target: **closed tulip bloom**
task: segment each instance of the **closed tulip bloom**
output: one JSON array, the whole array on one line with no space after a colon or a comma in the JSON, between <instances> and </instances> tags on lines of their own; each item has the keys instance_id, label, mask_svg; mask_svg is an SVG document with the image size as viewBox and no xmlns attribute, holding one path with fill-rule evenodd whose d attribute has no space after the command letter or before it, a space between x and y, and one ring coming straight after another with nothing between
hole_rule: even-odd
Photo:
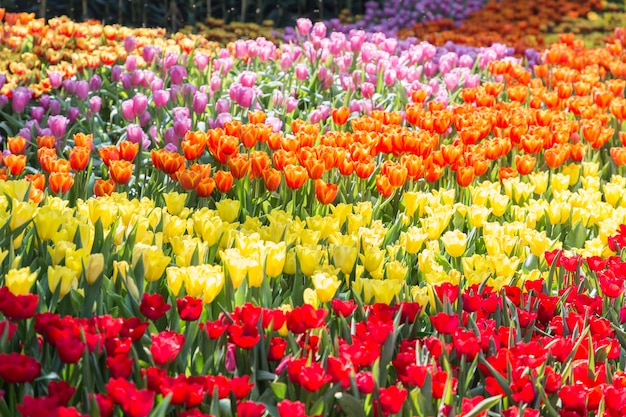
<instances>
[{"instance_id":1,"label":"closed tulip bloom","mask_svg":"<svg viewBox=\"0 0 626 417\"><path fill-rule=\"evenodd\" d=\"M307 170L303 166L297 165L289 164L284 168L285 180L289 188L294 189L298 189L302 187L308 178Z\"/></svg>"},{"instance_id":2,"label":"closed tulip bloom","mask_svg":"<svg viewBox=\"0 0 626 417\"><path fill-rule=\"evenodd\" d=\"M78 284L78 273L74 270L65 266L55 266L49 266L47 275L48 279L48 287L53 294L58 288L59 296L61 298L68 294L72 288L77 288Z\"/></svg>"},{"instance_id":3,"label":"closed tulip bloom","mask_svg":"<svg viewBox=\"0 0 626 417\"><path fill-rule=\"evenodd\" d=\"M87 282L91 285L93 285L99 277L100 277L104 270L104 255L101 253L96 253L94 254L90 254L89 259L87 265L87 270L85 271L85 275Z\"/></svg>"},{"instance_id":4,"label":"closed tulip bloom","mask_svg":"<svg viewBox=\"0 0 626 417\"><path fill-rule=\"evenodd\" d=\"M322 257L322 251L321 246L317 245L297 245L295 248L301 272L306 276L311 276L315 271L318 267Z\"/></svg>"},{"instance_id":5,"label":"closed tulip bloom","mask_svg":"<svg viewBox=\"0 0 626 417\"><path fill-rule=\"evenodd\" d=\"M216 202L216 206L219 217L224 221L228 223L233 223L239 216L240 208L241 204L239 200L225 199L219 202Z\"/></svg>"},{"instance_id":6,"label":"closed tulip bloom","mask_svg":"<svg viewBox=\"0 0 626 417\"><path fill-rule=\"evenodd\" d=\"M111 177L115 182L117 184L123 185L128 183L131 179L134 165L130 162L125 160L110 161L110 168L109 173Z\"/></svg>"},{"instance_id":7,"label":"closed tulip bloom","mask_svg":"<svg viewBox=\"0 0 626 417\"><path fill-rule=\"evenodd\" d=\"M332 203L335 199L337 195L338 190L338 186L336 184L326 183L323 180L319 179L315 183L315 194L318 201L322 204L326 205Z\"/></svg>"},{"instance_id":8,"label":"closed tulip bloom","mask_svg":"<svg viewBox=\"0 0 626 417\"><path fill-rule=\"evenodd\" d=\"M459 230L455 230L453 231L449 231L443 234L441 238L445 249L448 254L453 257L458 257L462 256L465 251L467 243L467 235Z\"/></svg>"},{"instance_id":9,"label":"closed tulip bloom","mask_svg":"<svg viewBox=\"0 0 626 417\"><path fill-rule=\"evenodd\" d=\"M268 241L265 245L264 249L266 254L265 265L265 274L269 277L277 277L282 274L284 267L286 259L286 243L283 241L276 243Z\"/></svg>"}]
</instances>

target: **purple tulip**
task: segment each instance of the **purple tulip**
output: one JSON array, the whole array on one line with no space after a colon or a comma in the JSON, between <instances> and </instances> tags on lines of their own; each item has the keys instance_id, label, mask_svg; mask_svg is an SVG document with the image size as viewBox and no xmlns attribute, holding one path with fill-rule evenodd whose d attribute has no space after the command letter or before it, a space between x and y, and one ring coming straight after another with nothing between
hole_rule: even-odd
<instances>
[{"instance_id":1,"label":"purple tulip","mask_svg":"<svg viewBox=\"0 0 626 417\"><path fill-rule=\"evenodd\" d=\"M61 115L55 116L50 116L47 122L47 126L51 131L52 135L57 139L61 138L65 135L68 123L69 123L69 119Z\"/></svg>"},{"instance_id":2,"label":"purple tulip","mask_svg":"<svg viewBox=\"0 0 626 417\"><path fill-rule=\"evenodd\" d=\"M132 123L127 126L126 131L127 136L128 140L134 143L141 143L143 142L143 138L145 134L140 126L136 124Z\"/></svg>"},{"instance_id":3,"label":"purple tulip","mask_svg":"<svg viewBox=\"0 0 626 417\"><path fill-rule=\"evenodd\" d=\"M134 36L129 36L124 39L124 47L127 53L130 53L135 50L136 46L136 40Z\"/></svg>"},{"instance_id":4,"label":"purple tulip","mask_svg":"<svg viewBox=\"0 0 626 417\"><path fill-rule=\"evenodd\" d=\"M142 56L145 62L149 64L154 60L157 50L157 48L153 46L144 46L142 50Z\"/></svg>"},{"instance_id":5,"label":"purple tulip","mask_svg":"<svg viewBox=\"0 0 626 417\"><path fill-rule=\"evenodd\" d=\"M201 92L197 92L194 94L192 106L195 113L198 114L203 114L206 109L206 107L208 103L208 98L207 94Z\"/></svg>"},{"instance_id":6,"label":"purple tulip","mask_svg":"<svg viewBox=\"0 0 626 417\"><path fill-rule=\"evenodd\" d=\"M89 81L89 88L91 92L98 91L101 87L102 83L102 79L99 75L95 74L96 75L93 75Z\"/></svg>"},{"instance_id":7,"label":"purple tulip","mask_svg":"<svg viewBox=\"0 0 626 417\"><path fill-rule=\"evenodd\" d=\"M174 119L173 127L177 137L180 138L184 137L186 133L190 130L191 126L191 119L187 117L180 117Z\"/></svg>"},{"instance_id":8,"label":"purple tulip","mask_svg":"<svg viewBox=\"0 0 626 417\"><path fill-rule=\"evenodd\" d=\"M202 72L205 70L208 65L209 59L209 58L206 54L200 53L198 53L194 55L194 62L197 68Z\"/></svg>"},{"instance_id":9,"label":"purple tulip","mask_svg":"<svg viewBox=\"0 0 626 417\"><path fill-rule=\"evenodd\" d=\"M256 81L257 77L257 76L256 72L250 71L244 71L240 76L239 80L242 86L247 87L253 87Z\"/></svg>"},{"instance_id":10,"label":"purple tulip","mask_svg":"<svg viewBox=\"0 0 626 417\"><path fill-rule=\"evenodd\" d=\"M132 99L132 108L135 116L138 116L145 112L146 109L148 104L148 100L146 96L141 93L137 93Z\"/></svg>"},{"instance_id":11,"label":"purple tulip","mask_svg":"<svg viewBox=\"0 0 626 417\"><path fill-rule=\"evenodd\" d=\"M69 96L73 95L75 93L76 85L76 81L72 80L64 80L62 84L63 85L63 89L67 92Z\"/></svg>"},{"instance_id":12,"label":"purple tulip","mask_svg":"<svg viewBox=\"0 0 626 417\"><path fill-rule=\"evenodd\" d=\"M122 102L121 107L122 116L128 121L132 121L134 120L136 115L134 111L133 99L127 99Z\"/></svg>"},{"instance_id":13,"label":"purple tulip","mask_svg":"<svg viewBox=\"0 0 626 417\"><path fill-rule=\"evenodd\" d=\"M2 89L6 82L6 75L2 73L0 73L0 89Z\"/></svg>"},{"instance_id":14,"label":"purple tulip","mask_svg":"<svg viewBox=\"0 0 626 417\"><path fill-rule=\"evenodd\" d=\"M292 97L288 97L286 101L285 107L285 111L288 113L290 113L294 111L298 106L298 101L296 98Z\"/></svg>"},{"instance_id":15,"label":"purple tulip","mask_svg":"<svg viewBox=\"0 0 626 417\"><path fill-rule=\"evenodd\" d=\"M123 67L119 65L114 65L111 71L111 77L113 82L117 82L121 81L121 78L124 71Z\"/></svg>"},{"instance_id":16,"label":"purple tulip","mask_svg":"<svg viewBox=\"0 0 626 417\"><path fill-rule=\"evenodd\" d=\"M170 98L170 94L167 91L163 90L158 90L153 92L153 100L156 108L162 108L166 106Z\"/></svg>"},{"instance_id":17,"label":"purple tulip","mask_svg":"<svg viewBox=\"0 0 626 417\"><path fill-rule=\"evenodd\" d=\"M25 87L16 87L12 92L12 108L15 113L19 113L23 112L26 106L32 97L32 91Z\"/></svg>"},{"instance_id":18,"label":"purple tulip","mask_svg":"<svg viewBox=\"0 0 626 417\"><path fill-rule=\"evenodd\" d=\"M213 76L210 81L210 87L211 91L215 92L219 90L221 87L221 78L216 76Z\"/></svg>"},{"instance_id":19,"label":"purple tulip","mask_svg":"<svg viewBox=\"0 0 626 417\"><path fill-rule=\"evenodd\" d=\"M176 107L172 109L172 111L174 118L189 118L192 116L188 107Z\"/></svg>"},{"instance_id":20,"label":"purple tulip","mask_svg":"<svg viewBox=\"0 0 626 417\"><path fill-rule=\"evenodd\" d=\"M132 72L136 69L137 65L136 60L136 56L132 55L128 55L125 62L125 67L126 71L131 72Z\"/></svg>"},{"instance_id":21,"label":"purple tulip","mask_svg":"<svg viewBox=\"0 0 626 417\"><path fill-rule=\"evenodd\" d=\"M126 90L130 90L132 85L132 79L129 73L123 73L121 76L121 80L123 89Z\"/></svg>"},{"instance_id":22,"label":"purple tulip","mask_svg":"<svg viewBox=\"0 0 626 417\"><path fill-rule=\"evenodd\" d=\"M229 112L229 106L230 104L228 100L224 99L220 99L216 101L215 109L218 115L219 114Z\"/></svg>"},{"instance_id":23,"label":"purple tulip","mask_svg":"<svg viewBox=\"0 0 626 417\"><path fill-rule=\"evenodd\" d=\"M174 66L175 66L178 60L179 56L178 54L171 52L169 52L165 57L163 64L164 70L168 70Z\"/></svg>"},{"instance_id":24,"label":"purple tulip","mask_svg":"<svg viewBox=\"0 0 626 417\"><path fill-rule=\"evenodd\" d=\"M44 108L40 106L36 106L31 108L30 111L31 118L39 122L41 122L43 118L45 112Z\"/></svg>"},{"instance_id":25,"label":"purple tulip","mask_svg":"<svg viewBox=\"0 0 626 417\"><path fill-rule=\"evenodd\" d=\"M308 66L303 63L299 63L295 68L295 72L296 78L298 81L302 81L306 80L309 74Z\"/></svg>"},{"instance_id":26,"label":"purple tulip","mask_svg":"<svg viewBox=\"0 0 626 417\"><path fill-rule=\"evenodd\" d=\"M155 79L151 81L150 88L153 93L158 90L162 90L164 86L164 81L160 77L156 77Z\"/></svg>"},{"instance_id":27,"label":"purple tulip","mask_svg":"<svg viewBox=\"0 0 626 417\"><path fill-rule=\"evenodd\" d=\"M177 149L178 145L178 139L176 135L175 131L173 127L169 127L166 131L165 133L164 140L166 144L173 144L175 145L175 149Z\"/></svg>"},{"instance_id":28,"label":"purple tulip","mask_svg":"<svg viewBox=\"0 0 626 417\"><path fill-rule=\"evenodd\" d=\"M102 101L101 97L97 96L94 96L90 98L89 103L89 107L91 112L95 114L95 113L99 113L101 107Z\"/></svg>"},{"instance_id":29,"label":"purple tulip","mask_svg":"<svg viewBox=\"0 0 626 417\"><path fill-rule=\"evenodd\" d=\"M89 86L88 82L84 80L81 80L76 83L75 93L76 91L76 96L79 100L83 101L87 100L89 92Z\"/></svg>"},{"instance_id":30,"label":"purple tulip","mask_svg":"<svg viewBox=\"0 0 626 417\"><path fill-rule=\"evenodd\" d=\"M223 128L226 122L228 122L232 121L232 117L230 113L220 113L216 118L215 122L215 126L218 127Z\"/></svg>"},{"instance_id":31,"label":"purple tulip","mask_svg":"<svg viewBox=\"0 0 626 417\"><path fill-rule=\"evenodd\" d=\"M56 89L57 88L61 87L63 80L62 74L56 71L50 71L52 72L48 72L48 77L50 81L51 87Z\"/></svg>"},{"instance_id":32,"label":"purple tulip","mask_svg":"<svg viewBox=\"0 0 626 417\"><path fill-rule=\"evenodd\" d=\"M0 95L0 108L1 108L5 107L8 103L8 97L4 95Z\"/></svg>"},{"instance_id":33,"label":"purple tulip","mask_svg":"<svg viewBox=\"0 0 626 417\"><path fill-rule=\"evenodd\" d=\"M139 117L139 122L142 127L145 127L151 120L151 116L149 112L148 111L144 111Z\"/></svg>"},{"instance_id":34,"label":"purple tulip","mask_svg":"<svg viewBox=\"0 0 626 417\"><path fill-rule=\"evenodd\" d=\"M310 32L313 26L311 20L307 18L298 18L296 22L297 29L299 34L304 37L305 36L307 36Z\"/></svg>"},{"instance_id":35,"label":"purple tulip","mask_svg":"<svg viewBox=\"0 0 626 417\"><path fill-rule=\"evenodd\" d=\"M50 115L59 115L61 111L61 107L62 107L60 102L56 100L51 100L50 103L49 109Z\"/></svg>"},{"instance_id":36,"label":"purple tulip","mask_svg":"<svg viewBox=\"0 0 626 417\"><path fill-rule=\"evenodd\" d=\"M170 78L172 83L176 85L177 85L181 84L187 75L187 71L186 70L183 66L179 65L174 65L170 70Z\"/></svg>"},{"instance_id":37,"label":"purple tulip","mask_svg":"<svg viewBox=\"0 0 626 417\"><path fill-rule=\"evenodd\" d=\"M240 87L237 98L237 102L240 106L244 108L248 108L252 105L255 95L254 89L247 87Z\"/></svg>"},{"instance_id":38,"label":"purple tulip","mask_svg":"<svg viewBox=\"0 0 626 417\"><path fill-rule=\"evenodd\" d=\"M145 81L145 74L143 70L139 70L137 69L131 72L131 82L133 86L137 86L144 85Z\"/></svg>"},{"instance_id":39,"label":"purple tulip","mask_svg":"<svg viewBox=\"0 0 626 417\"><path fill-rule=\"evenodd\" d=\"M77 107L70 107L67 112L68 118L70 123L73 123L77 120L80 115L80 109Z\"/></svg>"}]
</instances>

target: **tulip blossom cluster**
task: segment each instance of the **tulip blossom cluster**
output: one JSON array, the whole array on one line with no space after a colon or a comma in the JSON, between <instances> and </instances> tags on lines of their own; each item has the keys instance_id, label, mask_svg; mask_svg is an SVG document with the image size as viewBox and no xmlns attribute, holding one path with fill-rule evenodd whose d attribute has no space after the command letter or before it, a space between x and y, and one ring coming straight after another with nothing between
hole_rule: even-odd
<instances>
[{"instance_id":1,"label":"tulip blossom cluster","mask_svg":"<svg viewBox=\"0 0 626 417\"><path fill-rule=\"evenodd\" d=\"M298 42L277 44L263 38L215 45L198 36L166 35L163 31L75 23L63 18L43 21L11 13L2 25L2 43L20 58L0 80L2 147L0 162L0 415L138 417L155 416L458 416L623 415L626 395L622 362L625 339L626 172L624 30L618 28L601 48L588 48L571 34L525 60L512 57L517 45L495 44L488 47L431 44L358 30L342 33L304 19L297 22Z\"/></svg>"}]
</instances>

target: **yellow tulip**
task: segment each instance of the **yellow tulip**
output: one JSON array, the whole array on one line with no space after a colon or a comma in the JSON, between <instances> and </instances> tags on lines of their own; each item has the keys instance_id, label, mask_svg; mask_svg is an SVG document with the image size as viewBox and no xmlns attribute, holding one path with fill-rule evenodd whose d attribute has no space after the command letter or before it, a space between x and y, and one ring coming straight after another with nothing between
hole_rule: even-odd
<instances>
[{"instance_id":1,"label":"yellow tulip","mask_svg":"<svg viewBox=\"0 0 626 417\"><path fill-rule=\"evenodd\" d=\"M394 260L395 261L388 262L385 266L387 280L396 280L404 282L406 278L408 271L408 266L402 264L400 261Z\"/></svg>"},{"instance_id":2,"label":"yellow tulip","mask_svg":"<svg viewBox=\"0 0 626 417\"><path fill-rule=\"evenodd\" d=\"M413 226L408 228L407 232L401 232L399 240L400 245L404 248L406 252L410 254L414 254L418 253L421 249L424 243L429 236L429 234L424 232L421 228L415 227Z\"/></svg>"},{"instance_id":3,"label":"yellow tulip","mask_svg":"<svg viewBox=\"0 0 626 417\"><path fill-rule=\"evenodd\" d=\"M332 275L326 272L315 272L311 277L312 282L316 292L318 300L323 303L328 302L333 298L341 283L336 275Z\"/></svg>"},{"instance_id":4,"label":"yellow tulip","mask_svg":"<svg viewBox=\"0 0 626 417\"><path fill-rule=\"evenodd\" d=\"M199 236L211 247L217 244L222 236L224 230L223 226L223 222L221 218L217 216L209 216L207 215L197 219L197 221L194 217L194 228Z\"/></svg>"},{"instance_id":5,"label":"yellow tulip","mask_svg":"<svg viewBox=\"0 0 626 417\"><path fill-rule=\"evenodd\" d=\"M47 240L51 240L58 231L64 221L62 212L49 206L44 206L40 208L35 216L34 221L39 239L43 241Z\"/></svg>"},{"instance_id":6,"label":"yellow tulip","mask_svg":"<svg viewBox=\"0 0 626 417\"><path fill-rule=\"evenodd\" d=\"M467 243L467 235L459 230L455 230L446 232L441 238L445 249L448 254L453 257L458 257L462 256L465 251Z\"/></svg>"},{"instance_id":7,"label":"yellow tulip","mask_svg":"<svg viewBox=\"0 0 626 417\"><path fill-rule=\"evenodd\" d=\"M299 237L299 241L301 245L316 245L319 241L322 235L320 231L316 230L309 229L305 229L300 232Z\"/></svg>"},{"instance_id":8,"label":"yellow tulip","mask_svg":"<svg viewBox=\"0 0 626 417\"><path fill-rule=\"evenodd\" d=\"M286 259L286 246L285 242L273 243L275 242L265 242L264 250L266 251L265 268L265 272L267 276L272 277L277 277L282 274L285 265Z\"/></svg>"},{"instance_id":9,"label":"yellow tulip","mask_svg":"<svg viewBox=\"0 0 626 417\"><path fill-rule=\"evenodd\" d=\"M368 201L366 202L358 202L354 207L354 213L362 214L363 224L366 226L370 224L372 220L373 210L372 202Z\"/></svg>"},{"instance_id":10,"label":"yellow tulip","mask_svg":"<svg viewBox=\"0 0 626 417\"><path fill-rule=\"evenodd\" d=\"M550 187L552 191L563 191L568 189L571 181L570 176L565 174L557 173L551 176L550 183Z\"/></svg>"},{"instance_id":11,"label":"yellow tulip","mask_svg":"<svg viewBox=\"0 0 626 417\"><path fill-rule=\"evenodd\" d=\"M588 190L599 191L600 189L600 178L596 176L584 176L581 181L583 189Z\"/></svg>"},{"instance_id":12,"label":"yellow tulip","mask_svg":"<svg viewBox=\"0 0 626 417\"><path fill-rule=\"evenodd\" d=\"M241 285L247 273L247 264L246 260L236 248L231 248L220 252L220 257L228 274L235 289Z\"/></svg>"},{"instance_id":13,"label":"yellow tulip","mask_svg":"<svg viewBox=\"0 0 626 417\"><path fill-rule=\"evenodd\" d=\"M569 186L571 186L577 183L580 177L581 166L577 163L572 163L568 165L563 165L561 168L563 174L569 176Z\"/></svg>"},{"instance_id":14,"label":"yellow tulip","mask_svg":"<svg viewBox=\"0 0 626 417\"><path fill-rule=\"evenodd\" d=\"M613 183L605 183L603 187L605 201L612 206L616 207L621 204L624 200L624 191L623 187L617 184Z\"/></svg>"},{"instance_id":15,"label":"yellow tulip","mask_svg":"<svg viewBox=\"0 0 626 417\"><path fill-rule=\"evenodd\" d=\"M303 302L312 306L316 308L319 306L320 301L315 290L310 288L306 288L303 292Z\"/></svg>"},{"instance_id":16,"label":"yellow tulip","mask_svg":"<svg viewBox=\"0 0 626 417\"><path fill-rule=\"evenodd\" d=\"M74 270L64 266L49 266L47 275L49 288L51 292L59 291L59 297L61 298L68 294L72 288L77 288L78 284L78 273Z\"/></svg>"},{"instance_id":17,"label":"yellow tulip","mask_svg":"<svg viewBox=\"0 0 626 417\"><path fill-rule=\"evenodd\" d=\"M296 273L296 256L297 258L295 247L287 251L284 264L283 271L284 274L293 275Z\"/></svg>"},{"instance_id":18,"label":"yellow tulip","mask_svg":"<svg viewBox=\"0 0 626 417\"><path fill-rule=\"evenodd\" d=\"M86 274L86 281L92 286L104 271L104 255L101 253L96 253L94 254L90 254L87 267Z\"/></svg>"},{"instance_id":19,"label":"yellow tulip","mask_svg":"<svg viewBox=\"0 0 626 417\"><path fill-rule=\"evenodd\" d=\"M483 206L479 206L474 204L470 206L468 211L469 217L469 221L472 227L478 228L482 228L484 224L487 220L492 210L489 208Z\"/></svg>"},{"instance_id":20,"label":"yellow tulip","mask_svg":"<svg viewBox=\"0 0 626 417\"><path fill-rule=\"evenodd\" d=\"M182 236L176 236L170 241L175 258L176 264L179 266L190 266L192 261L193 255L197 252L198 263L202 263L208 250L208 243L202 241L198 238L191 237L187 235Z\"/></svg>"},{"instance_id":21,"label":"yellow tulip","mask_svg":"<svg viewBox=\"0 0 626 417\"><path fill-rule=\"evenodd\" d=\"M31 222L37 210L37 208L34 204L29 201L25 202L14 199L13 198L12 203L11 218L9 224L11 231L13 231Z\"/></svg>"},{"instance_id":22,"label":"yellow tulip","mask_svg":"<svg viewBox=\"0 0 626 417\"><path fill-rule=\"evenodd\" d=\"M422 311L424 311L426 307L430 304L434 308L435 304L434 295L433 291L429 289L429 286L423 287L416 286L412 286L410 290L413 301L418 303L419 305L423 307Z\"/></svg>"},{"instance_id":23,"label":"yellow tulip","mask_svg":"<svg viewBox=\"0 0 626 417\"><path fill-rule=\"evenodd\" d=\"M330 210L331 208L332 215L338 219L340 229L344 225L347 219L348 214L352 212L353 208L351 204L340 203L336 205L330 205Z\"/></svg>"},{"instance_id":24,"label":"yellow tulip","mask_svg":"<svg viewBox=\"0 0 626 417\"><path fill-rule=\"evenodd\" d=\"M99 219L101 223L103 230L108 230L113 222L114 222L118 215L118 205L109 199L98 198L96 199L90 199L86 202L89 210L89 214L92 224L96 224Z\"/></svg>"},{"instance_id":25,"label":"yellow tulip","mask_svg":"<svg viewBox=\"0 0 626 417\"><path fill-rule=\"evenodd\" d=\"M385 254L385 250L372 246L363 248L363 253L359 255L361 262L366 270L370 273L374 272L381 269L384 260Z\"/></svg>"},{"instance_id":26,"label":"yellow tulip","mask_svg":"<svg viewBox=\"0 0 626 417\"><path fill-rule=\"evenodd\" d=\"M187 229L187 224L186 220L179 217L178 216L164 215L164 219L163 234L164 243L169 243L172 238L178 236L182 236L186 233Z\"/></svg>"},{"instance_id":27,"label":"yellow tulip","mask_svg":"<svg viewBox=\"0 0 626 417\"><path fill-rule=\"evenodd\" d=\"M206 274L204 282L204 288L202 296L204 304L210 304L217 296L221 292L224 285L224 276L223 271L219 268L212 268L208 274Z\"/></svg>"},{"instance_id":28,"label":"yellow tulip","mask_svg":"<svg viewBox=\"0 0 626 417\"><path fill-rule=\"evenodd\" d=\"M420 207L420 202L419 198L424 194L416 192L407 192L409 191L403 193L403 199L405 208L404 212L405 212L407 216L411 217L411 218L415 216L416 212L418 212L418 218L420 215L418 211Z\"/></svg>"},{"instance_id":29,"label":"yellow tulip","mask_svg":"<svg viewBox=\"0 0 626 417\"><path fill-rule=\"evenodd\" d=\"M82 248L77 250L70 248L69 247L65 254L65 266L75 271L79 275L83 272L84 268L89 262L89 252L86 248Z\"/></svg>"},{"instance_id":30,"label":"yellow tulip","mask_svg":"<svg viewBox=\"0 0 626 417\"><path fill-rule=\"evenodd\" d=\"M25 201L27 196L27 192L32 183L24 179L18 180L5 181L3 182L5 186L2 191L7 194L8 194L10 198L13 198L19 201Z\"/></svg>"},{"instance_id":31,"label":"yellow tulip","mask_svg":"<svg viewBox=\"0 0 626 417\"><path fill-rule=\"evenodd\" d=\"M496 217L501 217L506 211L508 207L509 202L509 198L507 195L497 194L492 194L489 198L489 202L491 206L492 212Z\"/></svg>"},{"instance_id":32,"label":"yellow tulip","mask_svg":"<svg viewBox=\"0 0 626 417\"><path fill-rule=\"evenodd\" d=\"M588 177L586 176L594 177L598 177L599 173L599 163L595 162L582 162L582 173L583 177Z\"/></svg>"},{"instance_id":33,"label":"yellow tulip","mask_svg":"<svg viewBox=\"0 0 626 417\"><path fill-rule=\"evenodd\" d=\"M399 299L400 292L404 284L404 281L390 280L375 280L371 282L375 302L379 303L390 304L394 298Z\"/></svg>"},{"instance_id":34,"label":"yellow tulip","mask_svg":"<svg viewBox=\"0 0 626 417\"><path fill-rule=\"evenodd\" d=\"M51 257L52 264L57 265L61 263L61 261L65 259L66 254L68 250L74 250L76 246L73 242L65 241L60 241L51 246L47 247L49 253Z\"/></svg>"},{"instance_id":35,"label":"yellow tulip","mask_svg":"<svg viewBox=\"0 0 626 417\"><path fill-rule=\"evenodd\" d=\"M229 223L233 223L239 216L240 206L240 200L223 199L222 201L216 202L216 206L218 213L219 217L224 221Z\"/></svg>"},{"instance_id":36,"label":"yellow tulip","mask_svg":"<svg viewBox=\"0 0 626 417\"><path fill-rule=\"evenodd\" d=\"M187 269L183 267L173 266L166 268L166 278L168 287L174 296L178 296L179 293L188 276ZM194 295L197 297L201 296L203 292L199 292L201 293Z\"/></svg>"},{"instance_id":37,"label":"yellow tulip","mask_svg":"<svg viewBox=\"0 0 626 417\"><path fill-rule=\"evenodd\" d=\"M264 266L262 257L260 249L256 254L250 254L245 258L246 262L248 283L249 287L259 287L262 285L264 277Z\"/></svg>"},{"instance_id":38,"label":"yellow tulip","mask_svg":"<svg viewBox=\"0 0 626 417\"><path fill-rule=\"evenodd\" d=\"M171 192L169 193L164 193L163 196L167 210L169 214L179 216L185 207L185 203L187 198L187 194L183 194L175 192Z\"/></svg>"},{"instance_id":39,"label":"yellow tulip","mask_svg":"<svg viewBox=\"0 0 626 417\"><path fill-rule=\"evenodd\" d=\"M533 193L538 195L543 193L547 190L548 184L548 180L549 176L547 172L543 172L539 171L540 172L534 172L529 174L528 176L530 183L533 187Z\"/></svg>"},{"instance_id":40,"label":"yellow tulip","mask_svg":"<svg viewBox=\"0 0 626 417\"><path fill-rule=\"evenodd\" d=\"M320 264L322 257L322 247L319 245L297 245L295 248L297 257L300 267L301 272L306 276L311 276L315 271Z\"/></svg>"},{"instance_id":41,"label":"yellow tulip","mask_svg":"<svg viewBox=\"0 0 626 417\"><path fill-rule=\"evenodd\" d=\"M36 272L31 272L29 267L25 267L18 269L10 269L5 276L5 284L12 293L18 295L27 295L38 277ZM9 251L2 251L2 261Z\"/></svg>"},{"instance_id":42,"label":"yellow tulip","mask_svg":"<svg viewBox=\"0 0 626 417\"><path fill-rule=\"evenodd\" d=\"M357 259L358 251L356 245L331 245L332 261L336 267L340 268L341 272L347 275L351 274Z\"/></svg>"},{"instance_id":43,"label":"yellow tulip","mask_svg":"<svg viewBox=\"0 0 626 417\"><path fill-rule=\"evenodd\" d=\"M348 228L348 233L351 234L356 234L361 227L365 225L364 219L363 216L359 213L355 213L353 214L351 213L347 215Z\"/></svg>"}]
</instances>

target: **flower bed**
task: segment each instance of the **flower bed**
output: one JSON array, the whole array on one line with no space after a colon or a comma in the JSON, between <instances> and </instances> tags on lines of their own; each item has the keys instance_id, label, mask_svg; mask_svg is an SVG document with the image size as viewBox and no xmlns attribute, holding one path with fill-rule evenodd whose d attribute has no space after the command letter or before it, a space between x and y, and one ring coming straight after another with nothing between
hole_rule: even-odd
<instances>
[{"instance_id":1,"label":"flower bed","mask_svg":"<svg viewBox=\"0 0 626 417\"><path fill-rule=\"evenodd\" d=\"M617 29L602 48L588 48L572 35L563 35L530 66L505 46L438 49L429 43L401 42L380 33L326 34L325 25L298 21L298 43L277 45L261 38L221 46L193 37L56 20L46 25L21 14L5 17L3 45L22 61L1 63L0 128L3 133L0 205L0 416L270 416L557 415L622 415L625 391L622 357L626 346L622 247L626 246L624 99L623 29Z\"/></svg>"}]
</instances>

